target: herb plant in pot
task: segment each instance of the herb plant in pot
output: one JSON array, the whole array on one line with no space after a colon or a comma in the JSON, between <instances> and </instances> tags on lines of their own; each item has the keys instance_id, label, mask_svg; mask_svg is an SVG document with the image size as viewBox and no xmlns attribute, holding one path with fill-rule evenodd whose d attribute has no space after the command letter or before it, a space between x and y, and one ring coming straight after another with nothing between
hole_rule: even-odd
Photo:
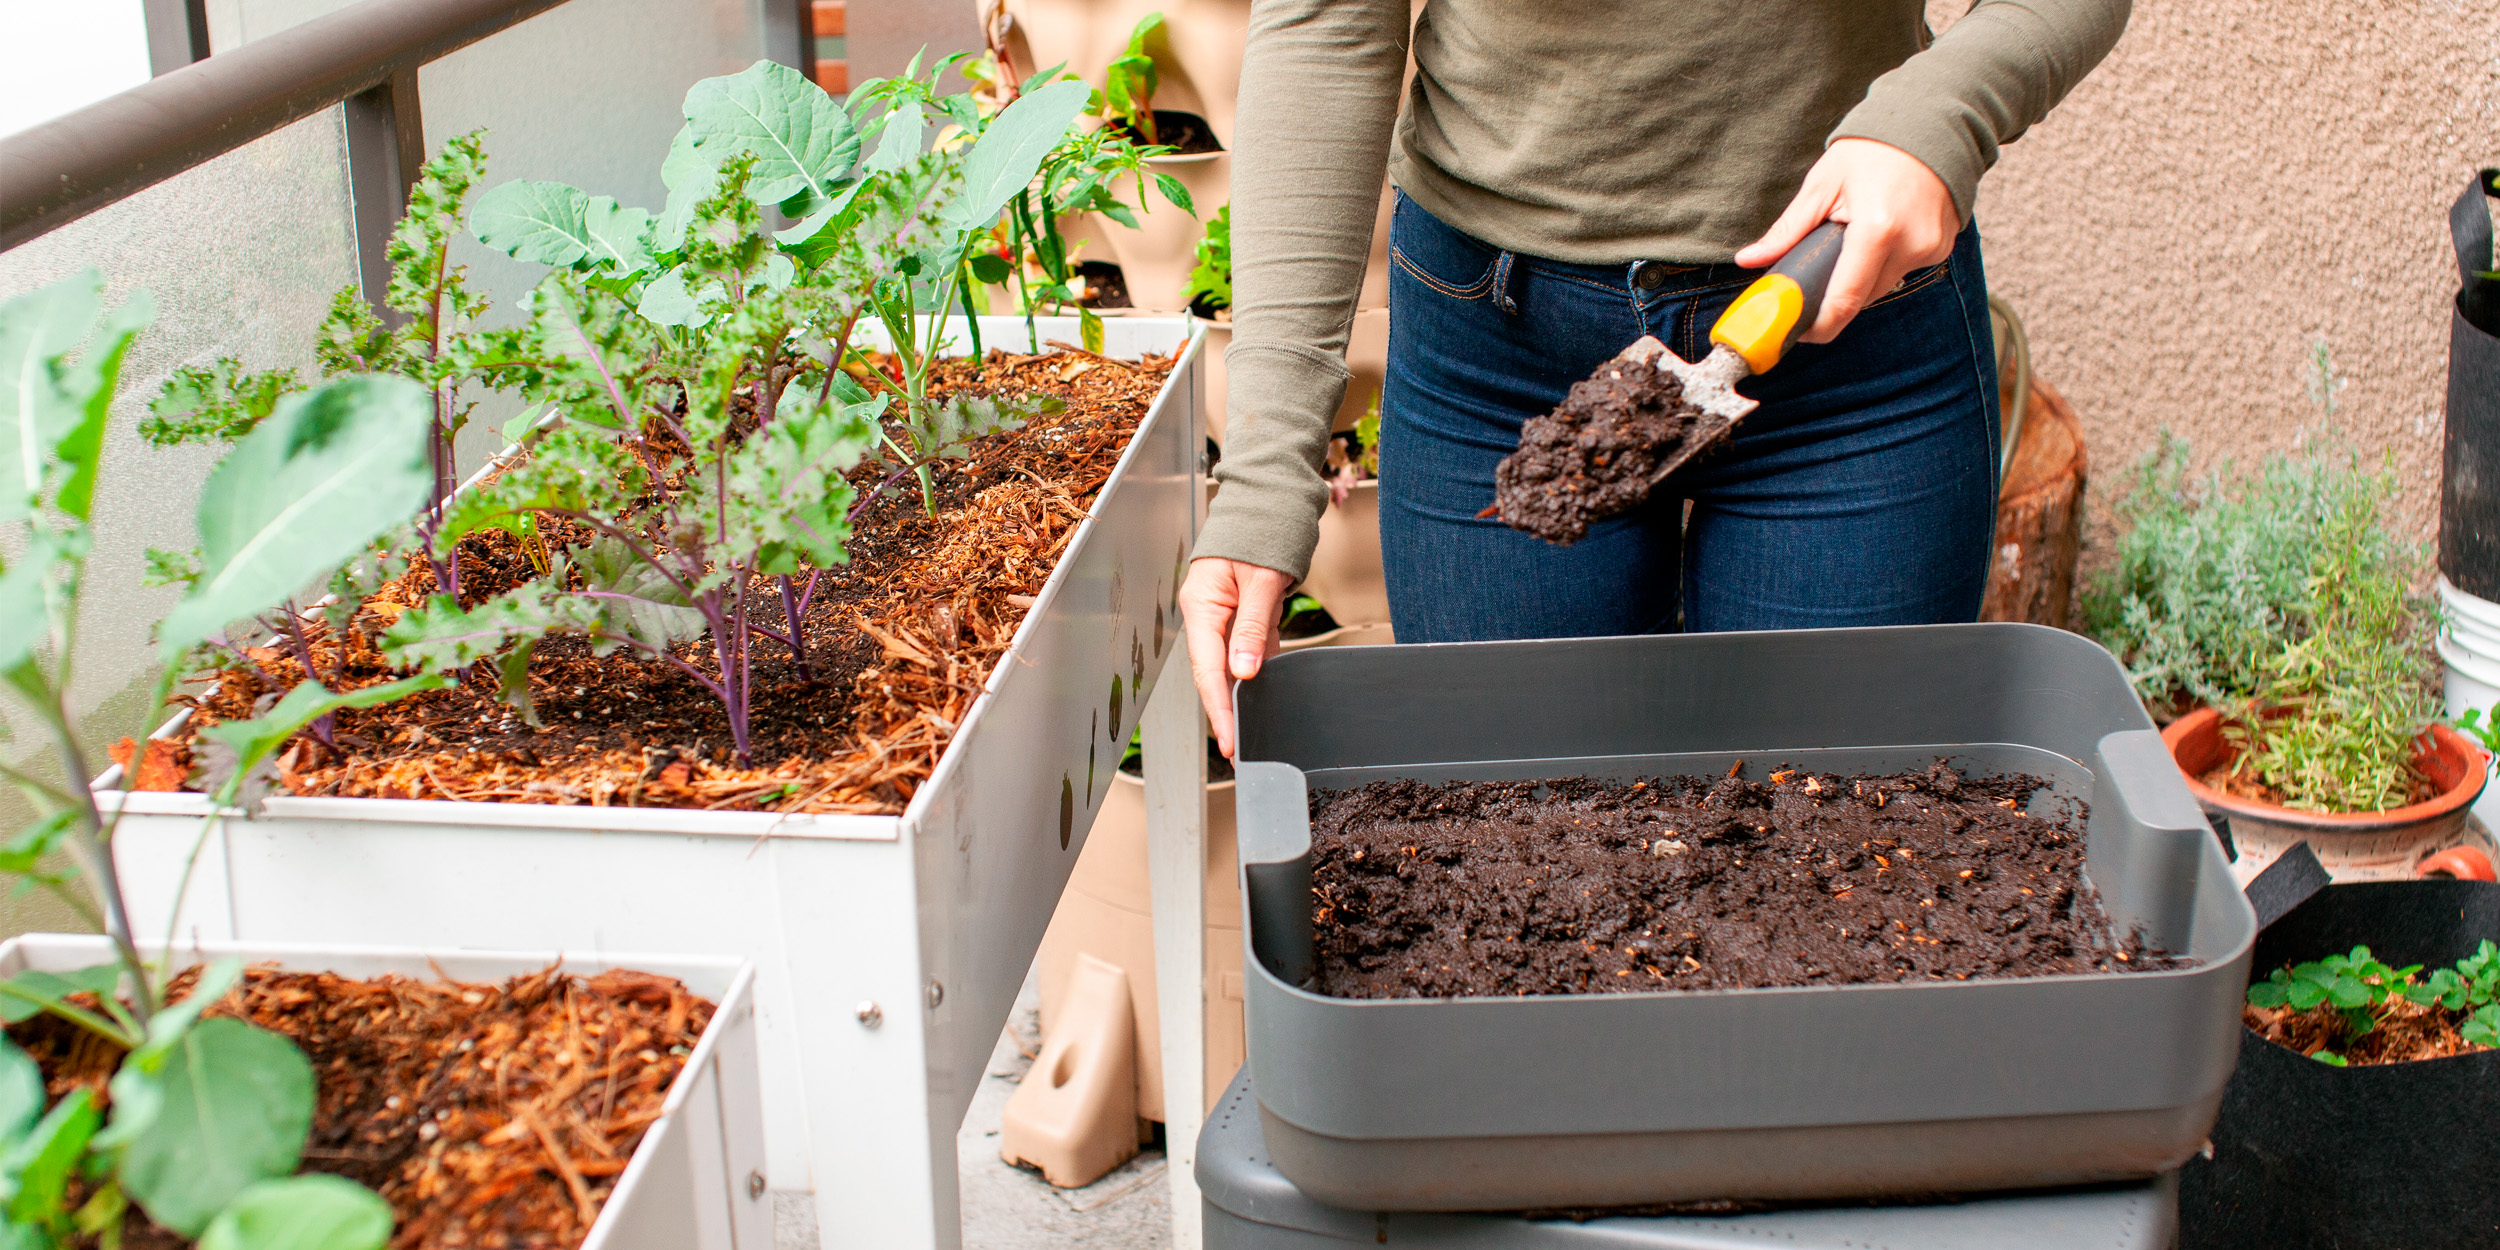
<instances>
[{"instance_id":1,"label":"herb plant in pot","mask_svg":"<svg viewBox=\"0 0 2500 1250\"><path fill-rule=\"evenodd\" d=\"M754 961L770 1185L814 1191L824 1221L877 1245L935 1245L954 1236L953 1133L1178 625L1171 612L1199 491L1189 328L1171 320L956 316L1002 273L978 261L1012 204L1055 161L1101 170L1126 159L1079 125L1086 87L1041 83L1000 111L930 90L943 62L916 78L865 84L844 104L772 63L694 85L662 176L671 196L657 215L556 183L484 183L479 145L457 140L429 165L393 249L392 326L346 299L326 335L324 361L411 380L441 453L449 426L490 391L520 402L508 451L468 484L437 454L363 576L334 578L328 606L208 620L230 642L217 685L162 735L176 766L163 788L99 786L98 805L121 814L115 857L148 937L522 950L672 950ZM309 672L345 694L419 680L402 698L278 735L253 779L271 792L238 817L184 773L276 687ZM515 325L489 329L445 255L462 232L548 271ZM227 402L170 402L175 425Z\"/></svg>"},{"instance_id":2,"label":"herb plant in pot","mask_svg":"<svg viewBox=\"0 0 2500 1250\"><path fill-rule=\"evenodd\" d=\"M2118 562L2086 598L2092 631L2126 664L2135 688L2167 722L2163 737L2207 813L2229 819L2239 878L2249 880L2294 842L2307 842L2336 879L2411 878L2421 859L2465 841L2468 809L2484 784L2489 757L2481 746L2437 721L2431 608L2411 587L2421 555L2389 537L2386 511L2395 486L2391 470L2367 470L2354 455L2318 450L2269 458L2254 475L2233 478L2223 471L2190 483L2185 442L2166 436L2116 504L2121 536Z\"/></svg>"},{"instance_id":3,"label":"herb plant in pot","mask_svg":"<svg viewBox=\"0 0 2500 1250\"><path fill-rule=\"evenodd\" d=\"M559 955L143 941L123 875L143 858L119 842L127 812L28 764L4 768L38 816L0 849L0 873L58 898L102 933L20 936L0 949L0 1245L19 1250L75 1245L346 1250L488 1244L495 1238L597 1250L647 1235L706 1250L740 1250L769 1242L769 1210L732 1181L761 1165L750 970L742 961L634 957L631 971L595 958L562 969ZM120 360L148 317L144 295L108 311L92 270L0 306L0 421L12 487L0 503L16 556L0 568L0 665L9 695L48 736L54 776L78 779L89 767L66 698L95 487ZM398 378L357 376L270 404L208 481L200 504L206 566L160 635L174 661L197 657L209 623L286 611L289 597L398 525L427 489L429 412L422 387ZM214 725L199 740L211 824L246 797L268 755L299 731L332 732L336 716L447 683L421 675L335 692L311 679L270 697L260 715ZM123 746L130 771L173 782L187 771L165 740ZM152 848L151 870L189 878L200 854L198 841ZM169 662L153 703L161 707L182 664Z\"/></svg>"}]
</instances>

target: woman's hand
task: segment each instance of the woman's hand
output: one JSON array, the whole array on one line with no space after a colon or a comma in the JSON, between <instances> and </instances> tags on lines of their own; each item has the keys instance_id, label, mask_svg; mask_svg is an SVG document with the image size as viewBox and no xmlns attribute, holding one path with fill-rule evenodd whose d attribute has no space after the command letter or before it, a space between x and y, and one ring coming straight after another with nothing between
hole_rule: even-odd
<instances>
[{"instance_id":1,"label":"woman's hand","mask_svg":"<svg viewBox=\"0 0 2500 1250\"><path fill-rule=\"evenodd\" d=\"M1193 561L1177 597L1189 651L1193 679L1223 755L1235 756L1236 740L1230 681L1250 679L1279 649L1277 630L1282 603L1294 580L1282 572L1228 558L1204 558Z\"/></svg>"},{"instance_id":2,"label":"woman's hand","mask_svg":"<svg viewBox=\"0 0 2500 1250\"><path fill-rule=\"evenodd\" d=\"M1797 196L1765 235L1736 254L1735 264L1753 269L1771 265L1826 219L1849 225L1838 264L1815 321L1800 337L1803 342L1828 343L1864 308L1893 289L1910 271L1938 263L1949 257L1962 222L1946 186L1922 161L1895 147L1869 139L1845 138L1833 142L1808 173Z\"/></svg>"}]
</instances>

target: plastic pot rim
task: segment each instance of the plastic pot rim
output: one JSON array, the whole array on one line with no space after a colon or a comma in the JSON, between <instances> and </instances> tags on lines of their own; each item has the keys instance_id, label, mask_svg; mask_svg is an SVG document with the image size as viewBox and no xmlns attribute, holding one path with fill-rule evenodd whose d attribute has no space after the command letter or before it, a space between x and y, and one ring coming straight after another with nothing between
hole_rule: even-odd
<instances>
[{"instance_id":1,"label":"plastic pot rim","mask_svg":"<svg viewBox=\"0 0 2500 1250\"><path fill-rule=\"evenodd\" d=\"M2193 795L2206 808L2235 817L2243 816L2315 831L2350 834L2372 832L2423 823L2455 815L2478 799L2488 781L2492 755L2449 727L2434 724L2426 730L2432 745L2420 754L2456 752L2464 757L2461 780L2431 800L2377 812L2347 813L2313 812L2231 795L2207 786L2179 760L2186 740L2225 720L2218 710L2200 706L2161 729L2163 740Z\"/></svg>"}]
</instances>

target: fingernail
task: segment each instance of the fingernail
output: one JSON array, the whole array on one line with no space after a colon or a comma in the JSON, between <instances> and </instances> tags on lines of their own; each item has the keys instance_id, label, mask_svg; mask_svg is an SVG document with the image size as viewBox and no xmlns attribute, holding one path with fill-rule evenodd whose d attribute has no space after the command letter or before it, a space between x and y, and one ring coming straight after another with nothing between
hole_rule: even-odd
<instances>
[{"instance_id":1,"label":"fingernail","mask_svg":"<svg viewBox=\"0 0 2500 1250\"><path fill-rule=\"evenodd\" d=\"M1247 652L1238 652L1231 658L1234 675L1238 678L1247 679L1255 674L1259 659L1255 654Z\"/></svg>"}]
</instances>

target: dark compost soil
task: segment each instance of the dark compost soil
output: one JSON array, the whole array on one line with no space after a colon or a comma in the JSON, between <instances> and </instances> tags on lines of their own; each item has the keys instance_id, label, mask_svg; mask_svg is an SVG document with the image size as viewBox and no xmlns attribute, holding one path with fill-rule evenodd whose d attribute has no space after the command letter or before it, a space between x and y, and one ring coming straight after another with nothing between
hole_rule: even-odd
<instances>
[{"instance_id":1,"label":"dark compost soil","mask_svg":"<svg viewBox=\"0 0 2500 1250\"><path fill-rule=\"evenodd\" d=\"M854 528L849 564L826 570L801 625L812 666L803 675L782 643L755 641L750 763L732 761L727 717L716 699L676 667L624 651L596 658L580 637L551 636L536 649L528 673L543 728L532 728L498 701L491 682L469 682L365 711L340 712L332 745L302 734L278 756L278 783L291 794L868 814L898 813L930 774L1167 376L1172 359L1118 362L1074 352L1025 357L993 351L978 379L966 361L941 365L933 393L1049 393L1065 401L1065 411L976 441L969 459L942 461L935 469L939 515L928 517L910 484L886 491ZM422 565L369 601L343 639L312 630L325 671L347 652L347 688L391 678L372 641L396 614L434 590ZM254 648L253 667L226 670L170 750L183 750L201 725L245 717L304 676L287 648ZM509 533L491 529L460 544L462 600L472 605L534 576L531 557ZM541 531L550 548L580 539L567 522L541 515ZM676 648L696 667L717 667L708 638ZM758 584L767 625L782 627L776 589ZM188 754L152 771L159 783L192 767ZM881 475L865 466L853 475L863 490Z\"/></svg>"},{"instance_id":2,"label":"dark compost soil","mask_svg":"<svg viewBox=\"0 0 2500 1250\"><path fill-rule=\"evenodd\" d=\"M1674 374L1640 361L1610 360L1587 379L1573 385L1563 404L1550 414L1525 421L1517 449L1498 465L1494 509L1505 524L1560 546L1583 538L1592 523L1632 510L1648 499L1659 467L1668 464L1694 439L1722 439L1729 428L1684 399L1682 383Z\"/></svg>"},{"instance_id":3,"label":"dark compost soil","mask_svg":"<svg viewBox=\"0 0 2500 1250\"><path fill-rule=\"evenodd\" d=\"M1181 110L1154 109L1152 113L1156 130L1155 144L1176 149L1165 156L1185 156L1219 152L1225 150L1205 118L1197 114ZM1121 120L1108 123L1135 142L1143 142L1142 137L1136 136Z\"/></svg>"},{"instance_id":4,"label":"dark compost soil","mask_svg":"<svg viewBox=\"0 0 2500 1250\"><path fill-rule=\"evenodd\" d=\"M567 1250L581 1243L713 1014L713 1006L672 979L625 970L578 978L553 969L496 985L383 977L367 981L257 968L207 1015L239 1018L289 1037L305 1052L317 1076L319 1098L302 1170L338 1174L374 1189L392 1206L396 1222L390 1250ZM51 1016L39 1016L8 1028L9 1036L39 1061L54 1099L83 1084L103 1098L120 1050ZM122 1233L127 1250L173 1250L191 1243L132 1210ZM187 995L194 973L176 979L171 998Z\"/></svg>"},{"instance_id":5,"label":"dark compost soil","mask_svg":"<svg viewBox=\"0 0 2500 1250\"><path fill-rule=\"evenodd\" d=\"M2119 940L2083 876L2082 803L2054 799L2055 820L2022 810L2041 783L2025 776L1963 777L1941 763L1924 773L1846 777L1784 769L1763 785L1739 777L1428 783L1395 780L1311 795L1318 991L1351 998L1491 996L1815 985L2088 973L2179 966L2133 938Z\"/></svg>"}]
</instances>

